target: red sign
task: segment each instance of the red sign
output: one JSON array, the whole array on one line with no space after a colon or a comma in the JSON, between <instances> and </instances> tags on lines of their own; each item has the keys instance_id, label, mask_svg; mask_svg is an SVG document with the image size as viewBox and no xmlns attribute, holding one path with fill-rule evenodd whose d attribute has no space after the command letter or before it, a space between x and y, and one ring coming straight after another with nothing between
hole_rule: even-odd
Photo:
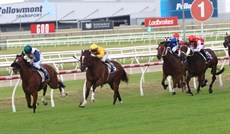
<instances>
[{"instance_id":1,"label":"red sign","mask_svg":"<svg viewBox=\"0 0 230 134\"><path fill-rule=\"evenodd\" d=\"M213 6L210 0L194 0L194 2L192 4L190 12L191 12L192 17L198 21L202 22L207 21L213 14L213 10L214 12Z\"/></svg>"},{"instance_id":2,"label":"red sign","mask_svg":"<svg viewBox=\"0 0 230 134\"><path fill-rule=\"evenodd\" d=\"M145 21L145 26L147 27L152 26L150 27L165 26L171 26L178 25L178 18L176 17L170 17L166 18L146 18Z\"/></svg>"},{"instance_id":3,"label":"red sign","mask_svg":"<svg viewBox=\"0 0 230 134\"><path fill-rule=\"evenodd\" d=\"M47 23L45 24L32 24L30 25L31 33L42 34L53 32L55 32L55 24L53 23Z\"/></svg>"}]
</instances>

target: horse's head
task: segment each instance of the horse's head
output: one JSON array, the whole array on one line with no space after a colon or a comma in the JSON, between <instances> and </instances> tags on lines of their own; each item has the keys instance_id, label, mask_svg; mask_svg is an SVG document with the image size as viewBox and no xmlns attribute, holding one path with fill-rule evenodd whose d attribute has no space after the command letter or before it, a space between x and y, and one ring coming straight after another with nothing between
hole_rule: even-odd
<instances>
[{"instance_id":1,"label":"horse's head","mask_svg":"<svg viewBox=\"0 0 230 134\"><path fill-rule=\"evenodd\" d=\"M185 61L187 56L192 56L194 54L192 50L189 48L188 44L186 45L187 44L180 46L180 57L183 62Z\"/></svg>"},{"instance_id":2,"label":"horse's head","mask_svg":"<svg viewBox=\"0 0 230 134\"><path fill-rule=\"evenodd\" d=\"M90 50L82 50L80 60L80 68L82 72L88 67L90 66L92 61L91 62L92 57L91 52Z\"/></svg>"},{"instance_id":3,"label":"horse's head","mask_svg":"<svg viewBox=\"0 0 230 134\"><path fill-rule=\"evenodd\" d=\"M230 34L229 36L227 32L226 35L227 36L225 36L223 44L225 48L230 47Z\"/></svg>"},{"instance_id":4,"label":"horse's head","mask_svg":"<svg viewBox=\"0 0 230 134\"><path fill-rule=\"evenodd\" d=\"M12 69L15 74L20 70L22 70L20 69L28 63L24 58L23 55L16 55L16 57L14 61L11 65L12 68L13 66L13 69Z\"/></svg>"},{"instance_id":5,"label":"horse's head","mask_svg":"<svg viewBox=\"0 0 230 134\"><path fill-rule=\"evenodd\" d=\"M160 60L162 57L163 56L167 54L167 48L170 42L168 41L162 41L164 42L160 42L158 45L157 50L157 58Z\"/></svg>"}]
</instances>

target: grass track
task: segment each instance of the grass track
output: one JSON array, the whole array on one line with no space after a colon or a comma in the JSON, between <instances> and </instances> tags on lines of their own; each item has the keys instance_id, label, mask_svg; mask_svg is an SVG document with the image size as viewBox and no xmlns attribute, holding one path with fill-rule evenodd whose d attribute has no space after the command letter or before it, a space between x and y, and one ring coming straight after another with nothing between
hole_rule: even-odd
<instances>
[{"instance_id":1,"label":"grass track","mask_svg":"<svg viewBox=\"0 0 230 134\"><path fill-rule=\"evenodd\" d=\"M147 73L145 77L146 81L144 85L144 96L141 97L139 91L139 84L140 74L131 75L129 76L130 80L129 84L122 83L120 88L121 96L123 100L123 104L117 103L114 107L112 104L112 97L113 93L106 84L102 89L96 89L96 103L93 104L89 102L85 109L80 109L78 106L82 96L82 90L83 80L71 81L66 81L68 96L65 98L58 98L58 91L55 91L55 108L51 108L50 105L44 106L40 103L35 114L31 110L26 107L26 103L21 89L18 89L16 95L16 104L17 112L12 114L11 109L10 96L12 87L1 88L0 93L0 120L1 134L10 134L14 133L21 134L51 134L73 134L71 133L96 134L140 134L144 133L151 134L192 134L196 133L205 134L229 134L230 130L230 82L230 68L226 65L226 69L222 77L224 81L224 86L220 88L218 78L213 87L214 93L209 95L207 87L203 88L199 95L189 96L177 89L177 95L173 96L167 91L162 88L160 84L161 76L162 72ZM210 80L210 75L207 74L208 80Z\"/></svg>"}]
</instances>

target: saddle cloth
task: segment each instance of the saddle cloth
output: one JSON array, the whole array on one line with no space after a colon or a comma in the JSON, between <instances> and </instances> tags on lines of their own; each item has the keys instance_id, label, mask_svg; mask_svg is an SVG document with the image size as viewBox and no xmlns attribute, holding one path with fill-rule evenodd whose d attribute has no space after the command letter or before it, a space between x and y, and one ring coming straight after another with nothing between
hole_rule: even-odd
<instances>
[{"instance_id":1,"label":"saddle cloth","mask_svg":"<svg viewBox=\"0 0 230 134\"><path fill-rule=\"evenodd\" d=\"M43 72L39 70L37 70L40 75L42 79L42 82L46 81L45 80L45 76Z\"/></svg>"},{"instance_id":2,"label":"saddle cloth","mask_svg":"<svg viewBox=\"0 0 230 134\"><path fill-rule=\"evenodd\" d=\"M111 71L112 65L108 64L110 63L105 63L107 66L108 72L110 75ZM115 73L116 69L114 66L114 71Z\"/></svg>"}]
</instances>

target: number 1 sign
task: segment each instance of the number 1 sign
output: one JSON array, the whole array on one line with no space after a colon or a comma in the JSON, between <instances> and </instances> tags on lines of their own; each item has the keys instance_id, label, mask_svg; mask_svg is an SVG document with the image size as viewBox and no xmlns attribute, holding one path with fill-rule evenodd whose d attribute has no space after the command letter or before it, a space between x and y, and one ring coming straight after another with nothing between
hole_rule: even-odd
<instances>
[{"instance_id":1,"label":"number 1 sign","mask_svg":"<svg viewBox=\"0 0 230 134\"><path fill-rule=\"evenodd\" d=\"M213 6L210 0L194 0L194 2L192 4L190 12L191 12L192 17L198 21L203 22L208 20L213 14L213 10L214 12Z\"/></svg>"}]
</instances>

